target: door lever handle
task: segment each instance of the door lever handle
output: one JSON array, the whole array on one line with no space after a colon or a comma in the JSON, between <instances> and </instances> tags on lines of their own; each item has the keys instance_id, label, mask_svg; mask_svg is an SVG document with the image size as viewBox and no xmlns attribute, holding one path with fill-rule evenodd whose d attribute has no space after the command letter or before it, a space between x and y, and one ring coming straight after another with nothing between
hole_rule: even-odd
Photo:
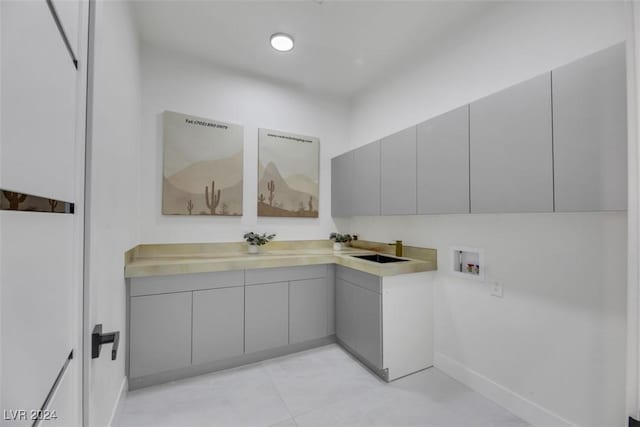
<instances>
[{"instance_id":1,"label":"door lever handle","mask_svg":"<svg viewBox=\"0 0 640 427\"><path fill-rule=\"evenodd\" d=\"M116 360L119 343L119 331L107 333L102 334L102 324L96 324L92 333L92 359L99 358L102 345L112 343L111 359Z\"/></svg>"}]
</instances>

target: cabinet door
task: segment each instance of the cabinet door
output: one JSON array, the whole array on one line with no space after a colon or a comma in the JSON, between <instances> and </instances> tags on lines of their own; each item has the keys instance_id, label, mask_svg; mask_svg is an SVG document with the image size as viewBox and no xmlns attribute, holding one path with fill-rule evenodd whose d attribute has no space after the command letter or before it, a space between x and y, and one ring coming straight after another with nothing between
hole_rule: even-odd
<instances>
[{"instance_id":1,"label":"cabinet door","mask_svg":"<svg viewBox=\"0 0 640 427\"><path fill-rule=\"evenodd\" d=\"M326 279L327 283L327 314L328 318L327 335L334 335L336 332L335 328L336 320L336 301L335 278L335 265L331 264L327 266L327 275Z\"/></svg>"},{"instance_id":2,"label":"cabinet door","mask_svg":"<svg viewBox=\"0 0 640 427\"><path fill-rule=\"evenodd\" d=\"M490 212L553 212L552 138L551 133L551 91L550 72L542 75L470 104L470 168L471 190L471 212L477 213Z\"/></svg>"},{"instance_id":3,"label":"cabinet door","mask_svg":"<svg viewBox=\"0 0 640 427\"><path fill-rule=\"evenodd\" d=\"M555 206L558 212L627 210L627 122L625 45L620 44L579 60L553 71L553 117L554 139Z\"/></svg>"},{"instance_id":4,"label":"cabinet door","mask_svg":"<svg viewBox=\"0 0 640 427\"><path fill-rule=\"evenodd\" d=\"M130 377L139 377L191 365L191 338L192 292L183 292L167 294L135 297L131 297L130 310Z\"/></svg>"},{"instance_id":5,"label":"cabinet door","mask_svg":"<svg viewBox=\"0 0 640 427\"><path fill-rule=\"evenodd\" d=\"M326 278L312 279L289 282L289 343L294 343L306 341L327 336L328 315L327 282Z\"/></svg>"},{"instance_id":6,"label":"cabinet door","mask_svg":"<svg viewBox=\"0 0 640 427\"><path fill-rule=\"evenodd\" d=\"M418 214L469 213L469 106L464 106L422 123L417 126L417 204Z\"/></svg>"},{"instance_id":7,"label":"cabinet door","mask_svg":"<svg viewBox=\"0 0 640 427\"><path fill-rule=\"evenodd\" d=\"M244 344L244 287L225 288L193 292L193 351L192 364L199 364L218 360L243 354Z\"/></svg>"},{"instance_id":8,"label":"cabinet door","mask_svg":"<svg viewBox=\"0 0 640 427\"><path fill-rule=\"evenodd\" d=\"M1 11L0 61L2 65L1 82L2 92L0 112L2 152L0 159L0 188L67 201L73 201L76 189L75 178L77 106L77 72L52 15L45 1L1 1L0 5Z\"/></svg>"},{"instance_id":9,"label":"cabinet door","mask_svg":"<svg viewBox=\"0 0 640 427\"><path fill-rule=\"evenodd\" d=\"M381 211L382 215L416 214L416 127L414 126L383 139L381 145Z\"/></svg>"},{"instance_id":10,"label":"cabinet door","mask_svg":"<svg viewBox=\"0 0 640 427\"><path fill-rule=\"evenodd\" d=\"M346 344L354 350L356 350L355 339L356 334L355 329L355 286L337 277L335 282L336 288L336 337Z\"/></svg>"},{"instance_id":11,"label":"cabinet door","mask_svg":"<svg viewBox=\"0 0 640 427\"><path fill-rule=\"evenodd\" d=\"M351 203L353 183L352 173L353 159L353 152L348 152L332 159L331 198L331 209L333 217L345 217L351 215Z\"/></svg>"},{"instance_id":12,"label":"cabinet door","mask_svg":"<svg viewBox=\"0 0 640 427\"><path fill-rule=\"evenodd\" d=\"M381 321L381 294L359 287L354 287L355 292L354 297L355 306L354 310L356 326L355 327L355 350L363 357L377 368L382 368L382 344Z\"/></svg>"},{"instance_id":13,"label":"cabinet door","mask_svg":"<svg viewBox=\"0 0 640 427\"><path fill-rule=\"evenodd\" d=\"M288 345L288 282L246 286L245 293L245 354L282 346Z\"/></svg>"},{"instance_id":14,"label":"cabinet door","mask_svg":"<svg viewBox=\"0 0 640 427\"><path fill-rule=\"evenodd\" d=\"M380 142L378 141L354 150L353 173L353 192L351 214L355 216L380 215Z\"/></svg>"}]
</instances>

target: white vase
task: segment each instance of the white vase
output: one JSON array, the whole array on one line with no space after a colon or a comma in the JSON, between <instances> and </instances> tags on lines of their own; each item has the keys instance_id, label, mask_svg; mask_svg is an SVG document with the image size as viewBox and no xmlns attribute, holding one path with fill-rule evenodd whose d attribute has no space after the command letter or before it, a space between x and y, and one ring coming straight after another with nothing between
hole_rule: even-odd
<instances>
[{"instance_id":1,"label":"white vase","mask_svg":"<svg viewBox=\"0 0 640 427\"><path fill-rule=\"evenodd\" d=\"M248 247L248 253L251 254L258 254L259 252L259 247L260 246L256 245L249 244Z\"/></svg>"},{"instance_id":2,"label":"white vase","mask_svg":"<svg viewBox=\"0 0 640 427\"><path fill-rule=\"evenodd\" d=\"M333 244L333 250L336 251L341 251L343 248L343 243L335 242Z\"/></svg>"}]
</instances>

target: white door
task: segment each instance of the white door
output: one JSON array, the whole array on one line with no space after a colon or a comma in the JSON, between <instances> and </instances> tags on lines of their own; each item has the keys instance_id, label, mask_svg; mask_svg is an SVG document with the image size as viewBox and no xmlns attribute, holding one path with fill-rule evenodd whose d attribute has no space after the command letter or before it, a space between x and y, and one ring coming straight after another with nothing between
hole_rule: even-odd
<instances>
[{"instance_id":1,"label":"white door","mask_svg":"<svg viewBox=\"0 0 640 427\"><path fill-rule=\"evenodd\" d=\"M46 424L77 426L82 424L82 271L84 165L84 109L86 69L81 53L86 51L86 37L81 36L88 26L87 4L80 0L25 1L3 0L0 4L0 79L0 408L0 425L14 426Z\"/></svg>"}]
</instances>

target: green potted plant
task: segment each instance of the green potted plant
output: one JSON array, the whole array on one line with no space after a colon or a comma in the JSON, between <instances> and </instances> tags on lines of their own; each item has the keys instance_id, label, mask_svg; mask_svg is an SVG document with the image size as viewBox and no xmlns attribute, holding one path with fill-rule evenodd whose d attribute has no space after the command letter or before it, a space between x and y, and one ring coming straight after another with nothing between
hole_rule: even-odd
<instances>
[{"instance_id":1,"label":"green potted plant","mask_svg":"<svg viewBox=\"0 0 640 427\"><path fill-rule=\"evenodd\" d=\"M330 238L333 242L333 250L336 251L340 251L352 240L352 236L349 234L342 234L334 232L330 234Z\"/></svg>"},{"instance_id":2,"label":"green potted plant","mask_svg":"<svg viewBox=\"0 0 640 427\"><path fill-rule=\"evenodd\" d=\"M260 234L252 232L247 232L249 233L245 233L243 237L248 244L248 252L251 254L257 254L259 251L259 246L264 245L273 239L277 235L273 234L268 234L266 233Z\"/></svg>"}]
</instances>

